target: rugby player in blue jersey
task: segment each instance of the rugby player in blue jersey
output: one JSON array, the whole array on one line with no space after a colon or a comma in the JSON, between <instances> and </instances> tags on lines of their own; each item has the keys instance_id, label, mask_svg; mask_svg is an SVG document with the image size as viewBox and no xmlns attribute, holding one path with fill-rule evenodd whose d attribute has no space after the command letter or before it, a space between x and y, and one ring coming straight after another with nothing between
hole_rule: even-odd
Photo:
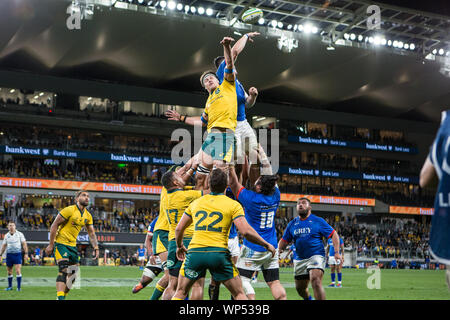
<instances>
[{"instance_id":1,"label":"rugby player in blue jersey","mask_svg":"<svg viewBox=\"0 0 450 320\"><path fill-rule=\"evenodd\" d=\"M431 255L439 262L447 266L446 278L448 287L450 289L450 190L450 151L450 113L448 109L447 111L442 112L442 119L440 127L429 154L424 164L420 174L420 186L422 187L437 185L437 193L435 198L434 209L435 211L432 217L429 243Z\"/></svg>"},{"instance_id":2,"label":"rugby player in blue jersey","mask_svg":"<svg viewBox=\"0 0 450 320\"><path fill-rule=\"evenodd\" d=\"M245 217L248 222L257 232L263 239L277 248L277 241L275 225L275 217L280 201L280 191L277 185L277 175L261 175L254 184L254 190L250 190L245 188L240 184L233 166L230 164L229 181L230 187L237 199L244 208ZM279 279L279 255L277 250L275 256L263 247L244 239L239 258L236 265L242 280L244 291L250 300L255 300L255 292L251 284L251 280L252 276L255 271L262 271L264 278L272 293L275 300L286 300L286 292ZM258 159L262 164L266 172L271 173L271 168L268 159L258 153Z\"/></svg>"},{"instance_id":3,"label":"rugby player in blue jersey","mask_svg":"<svg viewBox=\"0 0 450 320\"><path fill-rule=\"evenodd\" d=\"M334 256L335 252L335 249L332 242L332 238L328 238L327 245L326 253L327 260L331 270L331 284L327 287L333 287L342 288L342 268L344 260L344 255L343 257L344 249L344 243L342 237L340 237L340 246L338 250L342 257L342 260L336 260ZM336 285L336 274L337 273L338 282Z\"/></svg>"},{"instance_id":4,"label":"rugby player in blue jersey","mask_svg":"<svg viewBox=\"0 0 450 320\"><path fill-rule=\"evenodd\" d=\"M330 237L335 248L339 248L339 237L337 233L325 220L311 213L311 203L308 198L302 197L297 200L297 211L299 215L289 222L283 235L278 244L280 252L286 249L287 245L293 242L295 248L294 263L294 274L296 289L300 296L306 300L313 300L308 291L308 286L310 281L314 292L314 296L316 300L325 300L326 296L322 284L322 280L325 267L325 250L322 239ZM334 258L340 261L342 258L338 251L335 251Z\"/></svg>"}]
</instances>

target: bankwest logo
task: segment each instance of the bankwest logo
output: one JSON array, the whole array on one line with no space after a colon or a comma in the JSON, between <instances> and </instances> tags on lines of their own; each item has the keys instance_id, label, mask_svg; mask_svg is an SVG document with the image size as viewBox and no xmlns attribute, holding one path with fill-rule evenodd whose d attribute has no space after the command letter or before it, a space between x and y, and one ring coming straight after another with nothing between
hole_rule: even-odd
<instances>
[{"instance_id":1,"label":"bankwest logo","mask_svg":"<svg viewBox=\"0 0 450 320\"><path fill-rule=\"evenodd\" d=\"M116 155L111 153L111 160L115 161L119 161L136 162L142 162L142 157L140 156L129 156L124 154L122 155Z\"/></svg>"},{"instance_id":2,"label":"bankwest logo","mask_svg":"<svg viewBox=\"0 0 450 320\"><path fill-rule=\"evenodd\" d=\"M41 149L39 148L29 148L17 147L13 147L5 146L5 153L20 154L41 155Z\"/></svg>"}]
</instances>

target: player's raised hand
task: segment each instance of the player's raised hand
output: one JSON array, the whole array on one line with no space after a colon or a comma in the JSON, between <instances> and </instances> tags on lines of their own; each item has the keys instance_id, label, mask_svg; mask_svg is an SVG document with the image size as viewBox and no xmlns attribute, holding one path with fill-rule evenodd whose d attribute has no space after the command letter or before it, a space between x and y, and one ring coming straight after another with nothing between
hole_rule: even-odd
<instances>
[{"instance_id":1,"label":"player's raised hand","mask_svg":"<svg viewBox=\"0 0 450 320\"><path fill-rule=\"evenodd\" d=\"M254 97L258 96L258 92L257 88L253 87L252 86L249 90L249 95L256 96Z\"/></svg>"},{"instance_id":2,"label":"player's raised hand","mask_svg":"<svg viewBox=\"0 0 450 320\"><path fill-rule=\"evenodd\" d=\"M181 119L181 115L175 110L168 110L165 112L165 116L169 119L168 120L176 121L180 121Z\"/></svg>"},{"instance_id":3,"label":"player's raised hand","mask_svg":"<svg viewBox=\"0 0 450 320\"><path fill-rule=\"evenodd\" d=\"M183 261L184 261L186 252L187 252L187 250L184 245L181 247L177 247L176 254L176 255L178 259L178 260Z\"/></svg>"},{"instance_id":4,"label":"player's raised hand","mask_svg":"<svg viewBox=\"0 0 450 320\"><path fill-rule=\"evenodd\" d=\"M257 36L261 34L258 32L251 32L246 34L248 38L249 41L252 42L253 42L253 39L252 38Z\"/></svg>"},{"instance_id":5,"label":"player's raised hand","mask_svg":"<svg viewBox=\"0 0 450 320\"><path fill-rule=\"evenodd\" d=\"M232 38L230 37L224 37L222 41L220 43L225 46L227 46L231 44L231 42L232 42L236 41Z\"/></svg>"}]
</instances>

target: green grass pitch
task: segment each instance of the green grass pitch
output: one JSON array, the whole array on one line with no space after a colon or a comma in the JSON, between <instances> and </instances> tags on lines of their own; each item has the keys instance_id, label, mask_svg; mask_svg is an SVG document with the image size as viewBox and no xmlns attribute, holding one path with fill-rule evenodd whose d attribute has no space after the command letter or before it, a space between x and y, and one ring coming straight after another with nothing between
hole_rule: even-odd
<instances>
[{"instance_id":1,"label":"green grass pitch","mask_svg":"<svg viewBox=\"0 0 450 320\"><path fill-rule=\"evenodd\" d=\"M368 278L373 275L368 273L366 269L343 269L343 288L327 288L330 281L330 273L328 268L324 276L323 284L325 288L327 299L334 300L450 300L450 292L447 288L445 281L445 270L398 270L380 269L380 289L367 289ZM153 291L155 281L136 295L131 293L132 288L140 279L142 272L138 267L103 267L81 266L81 281L79 289L72 289L67 299L72 300L148 300ZM56 300L55 282L57 273L57 267L24 266L22 270L23 277L22 292L15 291L16 280L13 281L14 291L4 291L7 285L6 266L0 266L0 300ZM301 300L295 289L292 268L281 268L280 273L280 279L287 292L287 298L291 300ZM272 296L260 273L257 282L254 286L257 300L271 300ZM231 296L223 285L220 292L220 300L229 300ZM205 299L207 299L207 285L210 279L208 274L205 287Z\"/></svg>"}]
</instances>

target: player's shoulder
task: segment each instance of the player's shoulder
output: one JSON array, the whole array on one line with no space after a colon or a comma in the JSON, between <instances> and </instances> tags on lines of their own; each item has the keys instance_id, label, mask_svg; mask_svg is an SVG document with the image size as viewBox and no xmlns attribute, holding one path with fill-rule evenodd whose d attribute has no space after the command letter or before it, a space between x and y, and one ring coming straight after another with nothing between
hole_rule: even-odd
<instances>
[{"instance_id":1,"label":"player's shoulder","mask_svg":"<svg viewBox=\"0 0 450 320\"><path fill-rule=\"evenodd\" d=\"M327 223L326 220L321 217L318 216L312 213L311 213L309 217L308 218L308 219L312 219L311 220L323 223L323 222L326 223Z\"/></svg>"},{"instance_id":2,"label":"player's shoulder","mask_svg":"<svg viewBox=\"0 0 450 320\"><path fill-rule=\"evenodd\" d=\"M87 214L88 217L92 218L92 215L86 208L84 214Z\"/></svg>"},{"instance_id":3,"label":"player's shoulder","mask_svg":"<svg viewBox=\"0 0 450 320\"><path fill-rule=\"evenodd\" d=\"M220 200L222 204L223 202L224 208L225 208L229 207L233 209L242 207L242 205L237 201L231 198L224 194L225 195L220 195L219 201Z\"/></svg>"},{"instance_id":4,"label":"player's shoulder","mask_svg":"<svg viewBox=\"0 0 450 320\"><path fill-rule=\"evenodd\" d=\"M197 198L203 195L203 191L201 190L197 190L193 189L191 190L184 190L185 194L195 198Z\"/></svg>"},{"instance_id":5,"label":"player's shoulder","mask_svg":"<svg viewBox=\"0 0 450 320\"><path fill-rule=\"evenodd\" d=\"M297 217L295 217L291 220L288 222L287 228L291 227L292 226L301 220L300 219L297 215Z\"/></svg>"},{"instance_id":6,"label":"player's shoulder","mask_svg":"<svg viewBox=\"0 0 450 320\"><path fill-rule=\"evenodd\" d=\"M196 199L191 202L189 206L190 207L198 206L200 204L204 202L204 199L207 199L203 197L200 197Z\"/></svg>"},{"instance_id":7,"label":"player's shoulder","mask_svg":"<svg viewBox=\"0 0 450 320\"><path fill-rule=\"evenodd\" d=\"M239 190L239 195L243 194L247 194L248 196L252 196L252 200L253 199L256 197L260 197L263 195L261 194L260 194L250 189L243 187Z\"/></svg>"},{"instance_id":8,"label":"player's shoulder","mask_svg":"<svg viewBox=\"0 0 450 320\"><path fill-rule=\"evenodd\" d=\"M76 205L74 204L72 205L67 206L60 210L61 211L66 211L64 212L73 211L76 207Z\"/></svg>"}]
</instances>

